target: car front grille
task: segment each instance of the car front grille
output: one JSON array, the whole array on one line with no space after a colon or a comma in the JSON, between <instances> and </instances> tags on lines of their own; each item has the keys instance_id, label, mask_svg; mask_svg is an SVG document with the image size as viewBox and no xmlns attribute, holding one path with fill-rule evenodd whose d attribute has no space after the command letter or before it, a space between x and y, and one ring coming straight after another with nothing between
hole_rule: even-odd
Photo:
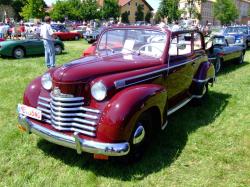
<instances>
[{"instance_id":1,"label":"car front grille","mask_svg":"<svg viewBox=\"0 0 250 187\"><path fill-rule=\"evenodd\" d=\"M47 98L39 96L38 105L37 109L42 110L42 120L47 123L51 124L55 129L63 131L69 131L78 132L88 136L95 137L96 133L97 124L101 111L84 106L84 97L58 97L51 94L51 98Z\"/></svg>"}]
</instances>

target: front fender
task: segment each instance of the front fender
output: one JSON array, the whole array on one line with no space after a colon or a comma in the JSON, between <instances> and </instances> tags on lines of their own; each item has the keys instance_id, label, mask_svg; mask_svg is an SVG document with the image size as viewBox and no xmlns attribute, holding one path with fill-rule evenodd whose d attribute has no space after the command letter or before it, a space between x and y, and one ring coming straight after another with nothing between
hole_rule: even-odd
<instances>
[{"instance_id":1,"label":"front fender","mask_svg":"<svg viewBox=\"0 0 250 187\"><path fill-rule=\"evenodd\" d=\"M110 101L105 108L102 116L99 122L99 125L97 130L97 134L98 138L104 141L109 141L114 142L125 141L129 140L130 135L132 131L136 121L141 113L152 107L157 107L161 114L161 122L164 111L167 101L167 96L165 88L161 86L152 84L145 84L143 85L138 85L127 88L117 93Z\"/></svg>"},{"instance_id":2,"label":"front fender","mask_svg":"<svg viewBox=\"0 0 250 187\"><path fill-rule=\"evenodd\" d=\"M24 104L29 106L32 107L36 108L37 105L37 101L41 91L42 86L41 83L41 77L38 77L32 81L27 87L24 93L23 102Z\"/></svg>"}]
</instances>

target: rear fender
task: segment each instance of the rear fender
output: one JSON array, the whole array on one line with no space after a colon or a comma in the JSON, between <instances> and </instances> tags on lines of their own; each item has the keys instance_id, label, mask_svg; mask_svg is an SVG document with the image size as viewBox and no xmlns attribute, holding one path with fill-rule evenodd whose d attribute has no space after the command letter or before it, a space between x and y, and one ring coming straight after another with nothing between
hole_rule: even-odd
<instances>
[{"instance_id":1,"label":"rear fender","mask_svg":"<svg viewBox=\"0 0 250 187\"><path fill-rule=\"evenodd\" d=\"M97 130L97 134L98 138L104 141L110 141L112 142L128 140L138 117L145 111L153 107L157 107L161 115L161 122L162 124L164 114L167 110L165 109L167 100L167 94L165 88L161 86L152 84L145 84L143 85L138 85L127 88L121 91L114 96L104 109L103 114L99 122L99 125Z\"/></svg>"},{"instance_id":2,"label":"rear fender","mask_svg":"<svg viewBox=\"0 0 250 187\"><path fill-rule=\"evenodd\" d=\"M202 95L203 89L204 86L208 83L214 83L215 79L215 72L214 65L210 62L209 61L201 63L193 79L192 84L190 90L190 92L194 95Z\"/></svg>"}]
</instances>

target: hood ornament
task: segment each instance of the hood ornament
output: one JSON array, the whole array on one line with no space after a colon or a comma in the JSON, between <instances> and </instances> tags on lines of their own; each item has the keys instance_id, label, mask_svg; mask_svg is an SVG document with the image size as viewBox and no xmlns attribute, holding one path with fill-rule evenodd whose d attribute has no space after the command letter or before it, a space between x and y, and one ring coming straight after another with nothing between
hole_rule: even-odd
<instances>
[{"instance_id":1,"label":"hood ornament","mask_svg":"<svg viewBox=\"0 0 250 187\"><path fill-rule=\"evenodd\" d=\"M51 94L55 97L71 98L75 97L74 96L70 94L66 94L62 93L60 89L57 87L55 87L52 92Z\"/></svg>"}]
</instances>

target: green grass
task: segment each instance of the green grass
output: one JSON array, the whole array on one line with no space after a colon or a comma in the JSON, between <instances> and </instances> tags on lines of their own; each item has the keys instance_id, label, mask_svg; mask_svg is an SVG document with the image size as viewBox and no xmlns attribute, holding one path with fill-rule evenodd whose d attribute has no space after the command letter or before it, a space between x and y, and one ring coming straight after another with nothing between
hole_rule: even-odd
<instances>
[{"instance_id":1,"label":"green grass","mask_svg":"<svg viewBox=\"0 0 250 187\"><path fill-rule=\"evenodd\" d=\"M0 186L119 186L250 186L250 180L250 65L250 50L246 55L246 61L244 65L227 64L217 79L217 83L211 88L208 96L201 106L195 107L190 104L181 109L170 117L168 128L162 133L158 133L141 162L131 165L122 165L112 161L101 161L93 160L89 154L76 155L76 151L52 144L34 135L28 136L17 129L16 105L22 101L22 96L25 88L32 79L41 74L46 70L43 57L34 57L18 60L0 58L0 96L1 100L0 105ZM73 42L65 42L66 48L66 53L57 57L57 64L62 64L79 57L87 44L82 41Z\"/></svg>"}]
</instances>

